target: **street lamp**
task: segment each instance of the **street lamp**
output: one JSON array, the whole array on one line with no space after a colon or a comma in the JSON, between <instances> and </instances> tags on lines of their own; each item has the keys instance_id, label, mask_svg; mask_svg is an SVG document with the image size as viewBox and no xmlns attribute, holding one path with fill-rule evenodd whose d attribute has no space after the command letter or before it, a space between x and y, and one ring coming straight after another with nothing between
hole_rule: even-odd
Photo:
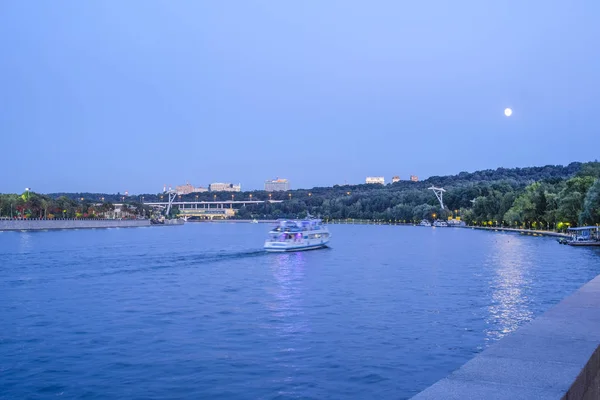
<instances>
[{"instance_id":1,"label":"street lamp","mask_svg":"<svg viewBox=\"0 0 600 400\"><path fill-rule=\"evenodd\" d=\"M213 195L213 200L216 201L216 199L217 195L215 195L217 194Z\"/></svg>"},{"instance_id":2,"label":"street lamp","mask_svg":"<svg viewBox=\"0 0 600 400\"><path fill-rule=\"evenodd\" d=\"M308 195L310 198L312 195L312 193L309 192Z\"/></svg>"},{"instance_id":3,"label":"street lamp","mask_svg":"<svg viewBox=\"0 0 600 400\"><path fill-rule=\"evenodd\" d=\"M288 196L291 201L292 194L290 193L289 192Z\"/></svg>"},{"instance_id":4,"label":"street lamp","mask_svg":"<svg viewBox=\"0 0 600 400\"><path fill-rule=\"evenodd\" d=\"M252 196L254 195L250 194L249 195L250 200L252 200Z\"/></svg>"}]
</instances>

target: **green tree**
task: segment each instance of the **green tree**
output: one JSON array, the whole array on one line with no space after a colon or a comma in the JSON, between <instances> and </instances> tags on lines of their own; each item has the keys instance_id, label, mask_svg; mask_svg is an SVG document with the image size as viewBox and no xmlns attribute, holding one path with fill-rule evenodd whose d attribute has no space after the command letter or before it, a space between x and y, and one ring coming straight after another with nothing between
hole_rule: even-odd
<instances>
[{"instance_id":1,"label":"green tree","mask_svg":"<svg viewBox=\"0 0 600 400\"><path fill-rule=\"evenodd\" d=\"M583 209L581 213L579 218L579 222L581 225L592 224L600 224L600 179L597 179L594 183L589 189L585 197L584 202Z\"/></svg>"},{"instance_id":2,"label":"green tree","mask_svg":"<svg viewBox=\"0 0 600 400\"><path fill-rule=\"evenodd\" d=\"M585 197L589 189L593 184L595 180L592 176L584 176L582 177L575 177L568 180L567 179L565 188L560 192L558 200L559 205L557 212L557 216L562 222L566 222L573 226L577 225L580 215L583 210L583 205Z\"/></svg>"}]
</instances>

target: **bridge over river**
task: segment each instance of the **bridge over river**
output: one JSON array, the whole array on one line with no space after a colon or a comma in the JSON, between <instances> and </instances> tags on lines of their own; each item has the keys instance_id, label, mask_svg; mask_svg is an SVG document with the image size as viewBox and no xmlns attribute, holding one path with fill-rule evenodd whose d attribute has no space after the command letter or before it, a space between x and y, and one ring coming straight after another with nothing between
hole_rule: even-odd
<instances>
[{"instance_id":1,"label":"bridge over river","mask_svg":"<svg viewBox=\"0 0 600 400\"><path fill-rule=\"evenodd\" d=\"M269 203L280 203L284 200L226 200L224 201L175 201L171 202L171 206L177 206L180 211L182 216L189 217L194 217L202 219L224 219L229 218L235 215L235 210L241 207L245 207L249 205L257 205ZM143 204L150 206L160 208L169 208L169 202L146 202Z\"/></svg>"}]
</instances>

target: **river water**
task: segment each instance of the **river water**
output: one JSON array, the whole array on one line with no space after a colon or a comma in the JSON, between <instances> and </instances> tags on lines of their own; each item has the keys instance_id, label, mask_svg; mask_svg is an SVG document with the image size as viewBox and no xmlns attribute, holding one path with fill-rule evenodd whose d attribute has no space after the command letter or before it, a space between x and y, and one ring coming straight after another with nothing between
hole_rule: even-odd
<instances>
[{"instance_id":1,"label":"river water","mask_svg":"<svg viewBox=\"0 0 600 400\"><path fill-rule=\"evenodd\" d=\"M262 224L189 223L185 226L42 232L0 232L0 398L73 399L149 399L182 398L209 399L406 399L453 371L490 344L535 317L600 273L599 250L558 245L554 239L452 228L332 225L332 248L302 253L266 254L260 250L268 227Z\"/></svg>"}]
</instances>

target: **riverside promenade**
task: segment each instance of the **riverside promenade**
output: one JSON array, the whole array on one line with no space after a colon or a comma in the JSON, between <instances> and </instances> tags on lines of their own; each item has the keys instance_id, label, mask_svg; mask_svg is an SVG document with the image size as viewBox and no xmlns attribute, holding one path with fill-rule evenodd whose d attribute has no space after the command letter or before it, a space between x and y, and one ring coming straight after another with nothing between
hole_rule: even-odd
<instances>
[{"instance_id":1,"label":"riverside promenade","mask_svg":"<svg viewBox=\"0 0 600 400\"><path fill-rule=\"evenodd\" d=\"M520 229L516 228L491 227L483 227L467 226L466 228L476 229L480 230L497 231L501 231L519 233L530 235L543 236L549 236L566 238L570 238L571 236L567 234L553 231L541 230Z\"/></svg>"},{"instance_id":2,"label":"riverside promenade","mask_svg":"<svg viewBox=\"0 0 600 400\"><path fill-rule=\"evenodd\" d=\"M186 222L193 223L256 223L267 224L276 223L279 221L277 220L258 220L254 222L250 219L224 219L202 220L195 220L191 219L193 220L189 220Z\"/></svg>"},{"instance_id":3,"label":"riverside promenade","mask_svg":"<svg viewBox=\"0 0 600 400\"><path fill-rule=\"evenodd\" d=\"M513 228L497 227L464 226L449 226L449 228L478 229L476 230L498 231L518 233L536 236L548 236L564 238L570 238L571 236L565 233L546 230L537 230ZM418 224L410 222L390 221L385 221L350 219L343 219L341 220L326 220L325 224L341 224L364 225L390 225L413 226L419 226Z\"/></svg>"},{"instance_id":4,"label":"riverside promenade","mask_svg":"<svg viewBox=\"0 0 600 400\"><path fill-rule=\"evenodd\" d=\"M33 231L50 230L73 229L84 229L115 228L144 227L151 225L150 220L146 219L125 219L121 220L117 219L0 219L0 231Z\"/></svg>"},{"instance_id":5,"label":"riverside promenade","mask_svg":"<svg viewBox=\"0 0 600 400\"><path fill-rule=\"evenodd\" d=\"M472 399L503 400L535 399L590 400L600 398L600 275L542 315L498 341L448 376L413 397L414 400L453 399L467 400Z\"/></svg>"}]
</instances>

